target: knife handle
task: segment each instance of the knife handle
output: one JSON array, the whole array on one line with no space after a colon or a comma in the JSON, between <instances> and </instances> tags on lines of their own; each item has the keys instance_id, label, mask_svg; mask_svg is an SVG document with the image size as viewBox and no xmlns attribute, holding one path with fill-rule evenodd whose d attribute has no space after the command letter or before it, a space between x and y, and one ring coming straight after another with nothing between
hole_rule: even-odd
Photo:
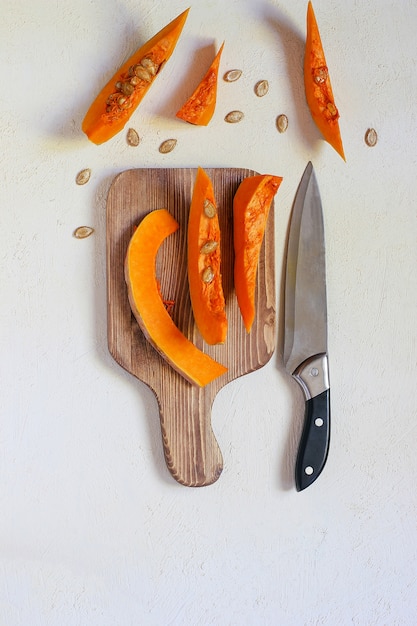
<instances>
[{"instance_id":1,"label":"knife handle","mask_svg":"<svg viewBox=\"0 0 417 626\"><path fill-rule=\"evenodd\" d=\"M322 471L327 460L330 438L330 395L327 355L319 355L303 364L295 377L302 387L306 397L304 425L297 456L295 471L296 490L300 491L310 486L318 477Z\"/></svg>"}]
</instances>

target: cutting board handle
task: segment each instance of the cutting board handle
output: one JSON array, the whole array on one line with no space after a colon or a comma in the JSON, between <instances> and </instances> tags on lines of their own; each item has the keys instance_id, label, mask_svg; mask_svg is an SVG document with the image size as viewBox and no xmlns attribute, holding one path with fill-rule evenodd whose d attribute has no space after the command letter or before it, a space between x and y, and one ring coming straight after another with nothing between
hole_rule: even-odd
<instances>
[{"instance_id":1,"label":"cutting board handle","mask_svg":"<svg viewBox=\"0 0 417 626\"><path fill-rule=\"evenodd\" d=\"M166 385L162 392L158 394L158 398L163 446L167 467L174 478L183 485L192 487L207 486L218 480L223 468L223 461L222 454L211 425L211 410L213 399L213 393L211 389L197 387L187 383L174 393L172 387Z\"/></svg>"}]
</instances>

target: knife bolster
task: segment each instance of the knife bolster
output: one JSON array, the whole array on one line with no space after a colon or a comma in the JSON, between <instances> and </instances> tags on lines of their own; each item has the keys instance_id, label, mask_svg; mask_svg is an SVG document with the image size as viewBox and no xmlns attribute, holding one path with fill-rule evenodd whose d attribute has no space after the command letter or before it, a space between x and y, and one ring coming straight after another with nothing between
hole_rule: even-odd
<instances>
[{"instance_id":1,"label":"knife bolster","mask_svg":"<svg viewBox=\"0 0 417 626\"><path fill-rule=\"evenodd\" d=\"M304 361L295 371L293 375L302 388L307 400L313 398L327 390L330 386L329 382L328 359L326 354L318 354Z\"/></svg>"}]
</instances>

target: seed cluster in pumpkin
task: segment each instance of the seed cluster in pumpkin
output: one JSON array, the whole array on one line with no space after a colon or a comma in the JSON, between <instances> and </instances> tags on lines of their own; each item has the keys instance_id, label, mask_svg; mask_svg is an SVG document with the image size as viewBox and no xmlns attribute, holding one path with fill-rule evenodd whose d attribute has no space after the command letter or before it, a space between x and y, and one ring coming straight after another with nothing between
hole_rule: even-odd
<instances>
[{"instance_id":1,"label":"seed cluster in pumpkin","mask_svg":"<svg viewBox=\"0 0 417 626\"><path fill-rule=\"evenodd\" d=\"M110 123L120 118L120 116L134 105L136 93L142 90L143 87L150 83L156 75L160 67L153 58L155 52L147 56L143 57L139 63L130 66L127 73L123 74L120 79L115 83L114 92L109 95L106 101L106 110L103 116L104 122Z\"/></svg>"}]
</instances>

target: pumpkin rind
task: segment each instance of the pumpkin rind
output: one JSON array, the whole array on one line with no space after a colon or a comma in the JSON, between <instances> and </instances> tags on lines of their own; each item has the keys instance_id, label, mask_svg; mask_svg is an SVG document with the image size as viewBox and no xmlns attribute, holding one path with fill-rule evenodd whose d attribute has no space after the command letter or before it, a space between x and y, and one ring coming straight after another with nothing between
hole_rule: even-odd
<instances>
[{"instance_id":1,"label":"pumpkin rind","mask_svg":"<svg viewBox=\"0 0 417 626\"><path fill-rule=\"evenodd\" d=\"M190 209L188 227L188 275L191 303L196 324L204 340L211 345L225 343L227 332L227 322L221 272L221 253L220 230L215 198L212 183L208 175L202 168L198 168L193 193Z\"/></svg>"},{"instance_id":2,"label":"pumpkin rind","mask_svg":"<svg viewBox=\"0 0 417 626\"><path fill-rule=\"evenodd\" d=\"M234 244L235 257L234 268L234 280L236 296L246 331L250 332L256 314L255 299L257 272L260 252L270 208L274 197L282 181L281 177L270 175L256 175L244 179L238 188L233 200Z\"/></svg>"},{"instance_id":3,"label":"pumpkin rind","mask_svg":"<svg viewBox=\"0 0 417 626\"><path fill-rule=\"evenodd\" d=\"M339 125L339 113L334 101L333 92L327 65L319 30L311 1L309 1L307 12L307 31L304 62L304 78L306 99L313 119L324 138L337 152L345 161L345 157Z\"/></svg>"},{"instance_id":4,"label":"pumpkin rind","mask_svg":"<svg viewBox=\"0 0 417 626\"><path fill-rule=\"evenodd\" d=\"M167 362L190 383L203 387L227 371L225 367L197 348L177 327L168 313L161 297L155 270L157 253L165 238L176 231L179 226L177 222L166 209L158 209L147 214L136 229L129 243L125 261L125 279L127 284L129 301L133 313L146 338Z\"/></svg>"},{"instance_id":5,"label":"pumpkin rind","mask_svg":"<svg viewBox=\"0 0 417 626\"><path fill-rule=\"evenodd\" d=\"M190 97L176 114L177 117L189 123L196 125L207 126L211 120L215 111L217 96L218 74L221 56L224 46L224 42L220 48L206 74Z\"/></svg>"},{"instance_id":6,"label":"pumpkin rind","mask_svg":"<svg viewBox=\"0 0 417 626\"><path fill-rule=\"evenodd\" d=\"M82 130L94 144L101 144L110 139L123 129L129 119L159 74L161 68L172 55L188 15L189 9L187 9L159 32L133 54L120 68L102 89L88 110L82 124ZM149 80L139 80L132 93L128 95L120 110L109 104L117 93L116 84L128 82L130 68L140 64L144 58L151 59L157 69L155 74L149 74Z\"/></svg>"}]
</instances>

